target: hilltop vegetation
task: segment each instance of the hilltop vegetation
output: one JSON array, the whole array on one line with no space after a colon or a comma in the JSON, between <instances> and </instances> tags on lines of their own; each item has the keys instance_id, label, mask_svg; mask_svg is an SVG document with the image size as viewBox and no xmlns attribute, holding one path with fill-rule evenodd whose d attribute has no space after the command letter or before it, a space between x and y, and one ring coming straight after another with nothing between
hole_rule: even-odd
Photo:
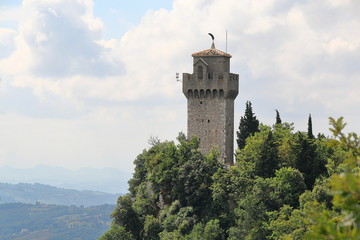
<instances>
[{"instance_id":1,"label":"hilltop vegetation","mask_svg":"<svg viewBox=\"0 0 360 240\"><path fill-rule=\"evenodd\" d=\"M37 203L36 205L19 203L8 203L6 204L0 204L0 239L5 240L66 240L96 240L109 228L111 221L109 216L115 205L104 205L85 208L83 207L49 205Z\"/></svg>"},{"instance_id":2,"label":"hilltop vegetation","mask_svg":"<svg viewBox=\"0 0 360 240\"><path fill-rule=\"evenodd\" d=\"M294 132L293 125L282 121L277 111L276 123L272 126L257 124L252 111L248 111L242 120L243 124L253 124L257 128L240 126L238 135L247 135L246 142L241 142L236 152L236 163L228 168L219 163L216 149L205 156L198 151L199 142L198 138L188 139L182 134L177 138L178 142L169 141L161 142L154 141L151 148L142 152L134 161L135 171L129 183L129 193L120 197L112 214L113 222L110 230L102 236L100 240L159 239L204 239L208 240L267 239L352 239L359 238L360 210L360 179L359 170L360 142L355 132L345 136L343 132L345 125L341 118L337 120L329 119L334 137L328 138L320 134L316 138L313 134L310 116L307 132ZM248 134L239 132L249 130Z\"/></svg>"}]
</instances>

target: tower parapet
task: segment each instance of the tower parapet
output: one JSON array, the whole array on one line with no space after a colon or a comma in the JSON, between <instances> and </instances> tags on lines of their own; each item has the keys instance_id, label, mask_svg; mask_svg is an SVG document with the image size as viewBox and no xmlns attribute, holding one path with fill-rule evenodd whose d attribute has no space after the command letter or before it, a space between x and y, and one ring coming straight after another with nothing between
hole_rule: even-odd
<instances>
[{"instance_id":1,"label":"tower parapet","mask_svg":"<svg viewBox=\"0 0 360 240\"><path fill-rule=\"evenodd\" d=\"M188 137L197 136L200 140L200 148L203 153L208 153L213 148L218 148L220 152L220 157L222 161L227 164L233 164L234 142L234 100L238 94L239 82L238 74L230 73L230 61L231 55L215 48L214 43L211 48L192 54L193 60L193 73L183 73L183 92L187 99L188 113Z\"/></svg>"}]
</instances>

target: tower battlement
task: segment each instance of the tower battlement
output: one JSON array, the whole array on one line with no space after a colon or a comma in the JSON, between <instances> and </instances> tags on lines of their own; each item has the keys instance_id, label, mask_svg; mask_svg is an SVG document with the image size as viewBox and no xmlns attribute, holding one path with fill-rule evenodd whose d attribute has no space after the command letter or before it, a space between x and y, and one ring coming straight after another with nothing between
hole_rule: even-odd
<instances>
[{"instance_id":1,"label":"tower battlement","mask_svg":"<svg viewBox=\"0 0 360 240\"><path fill-rule=\"evenodd\" d=\"M192 74L187 73L183 73L183 93L187 98L193 96L198 92L200 96L204 97L208 97L213 96L209 93L211 93L215 96L217 95L221 97L235 99L238 93L239 82L239 78L238 74L228 73L222 73L214 72L212 78L205 79L201 81L194 79Z\"/></svg>"},{"instance_id":2,"label":"tower battlement","mask_svg":"<svg viewBox=\"0 0 360 240\"><path fill-rule=\"evenodd\" d=\"M238 94L239 82L239 78L238 74L230 73L230 61L231 55L223 52L217 49L212 44L212 48L192 54L193 60L193 73L183 73L183 93L187 99L188 113L188 137L197 136L200 140L200 150L204 153L209 153L212 148L218 148L221 160L226 164L233 164L234 144L234 100Z\"/></svg>"}]
</instances>

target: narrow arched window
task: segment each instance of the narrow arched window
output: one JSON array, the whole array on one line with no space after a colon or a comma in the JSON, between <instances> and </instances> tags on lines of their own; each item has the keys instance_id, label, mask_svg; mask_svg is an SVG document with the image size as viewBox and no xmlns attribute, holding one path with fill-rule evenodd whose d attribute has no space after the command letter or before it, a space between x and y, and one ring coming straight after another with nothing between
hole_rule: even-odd
<instances>
[{"instance_id":1,"label":"narrow arched window","mask_svg":"<svg viewBox=\"0 0 360 240\"><path fill-rule=\"evenodd\" d=\"M194 96L195 98L199 98L199 94L198 90L194 90Z\"/></svg>"},{"instance_id":2,"label":"narrow arched window","mask_svg":"<svg viewBox=\"0 0 360 240\"><path fill-rule=\"evenodd\" d=\"M211 98L211 90L209 89L206 90L206 96L205 94L206 98Z\"/></svg>"},{"instance_id":3,"label":"narrow arched window","mask_svg":"<svg viewBox=\"0 0 360 240\"><path fill-rule=\"evenodd\" d=\"M215 88L213 91L213 98L217 98L218 96L218 92Z\"/></svg>"},{"instance_id":4,"label":"narrow arched window","mask_svg":"<svg viewBox=\"0 0 360 240\"><path fill-rule=\"evenodd\" d=\"M203 79L203 66L201 65L199 65L197 70L198 72L198 79Z\"/></svg>"},{"instance_id":5,"label":"narrow arched window","mask_svg":"<svg viewBox=\"0 0 360 240\"><path fill-rule=\"evenodd\" d=\"M188 98L193 98L193 91L192 90L188 90Z\"/></svg>"},{"instance_id":6,"label":"narrow arched window","mask_svg":"<svg viewBox=\"0 0 360 240\"><path fill-rule=\"evenodd\" d=\"M225 90L221 89L219 91L219 97L222 98L224 97L224 91Z\"/></svg>"}]
</instances>

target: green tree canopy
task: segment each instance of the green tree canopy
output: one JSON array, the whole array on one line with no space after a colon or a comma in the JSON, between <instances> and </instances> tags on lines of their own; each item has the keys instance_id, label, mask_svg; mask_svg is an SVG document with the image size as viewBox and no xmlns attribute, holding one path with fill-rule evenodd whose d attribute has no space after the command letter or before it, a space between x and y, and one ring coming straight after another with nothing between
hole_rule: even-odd
<instances>
[{"instance_id":1,"label":"green tree canopy","mask_svg":"<svg viewBox=\"0 0 360 240\"><path fill-rule=\"evenodd\" d=\"M99 240L135 240L131 233L127 232L124 227L120 226L117 226L113 225L110 230L105 233L104 235L99 238Z\"/></svg>"},{"instance_id":2,"label":"green tree canopy","mask_svg":"<svg viewBox=\"0 0 360 240\"><path fill-rule=\"evenodd\" d=\"M269 131L268 135L262 145L261 144L260 154L259 158L256 160L255 165L255 174L258 176L267 178L269 177L273 177L279 165L279 155L277 145L274 140L272 131Z\"/></svg>"},{"instance_id":3,"label":"green tree canopy","mask_svg":"<svg viewBox=\"0 0 360 240\"><path fill-rule=\"evenodd\" d=\"M360 222L360 187L360 140L355 133L344 134L343 129L346 124L341 119L330 119L334 137L330 138L323 136L317 138L311 137L310 124L307 132L293 132L293 125L285 122L271 126L257 123L257 130L248 135L243 148L237 150L235 166L223 166L218 159L219 154L216 150L204 155L199 150L199 138L187 139L184 134L180 134L176 141L152 141L151 147L140 154L134 161L135 171L129 183L129 193L120 197L112 215L113 220L111 229L105 233L101 240L131 239L177 240L240 239L254 240L261 239L358 239ZM247 107L252 117L251 103L247 101Z\"/></svg>"}]
</instances>

